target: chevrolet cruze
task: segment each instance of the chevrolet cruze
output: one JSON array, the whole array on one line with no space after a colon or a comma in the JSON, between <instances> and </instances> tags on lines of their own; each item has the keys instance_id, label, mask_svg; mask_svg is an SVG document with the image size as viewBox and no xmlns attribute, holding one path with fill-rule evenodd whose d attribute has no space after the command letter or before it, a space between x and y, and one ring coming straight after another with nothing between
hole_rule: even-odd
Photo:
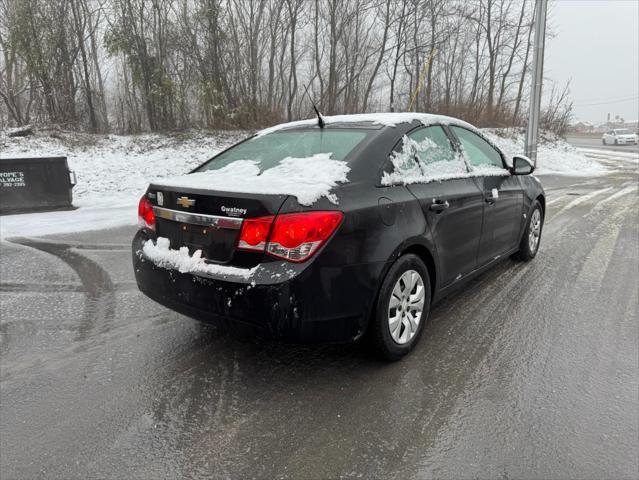
<instances>
[{"instance_id":1,"label":"chevrolet cruze","mask_svg":"<svg viewBox=\"0 0 639 480\"><path fill-rule=\"evenodd\" d=\"M138 287L149 297L167 307L200 320L246 327L262 335L298 342L348 342L367 335L386 359L397 360L407 354L421 337L432 304L510 255L527 262L535 257L539 247L545 211L545 194L529 160L521 155L510 160L475 127L455 118L411 113L329 116L284 124L264 130L213 157L187 175L153 181L138 205L140 228L133 241L133 262Z\"/></svg>"}]
</instances>

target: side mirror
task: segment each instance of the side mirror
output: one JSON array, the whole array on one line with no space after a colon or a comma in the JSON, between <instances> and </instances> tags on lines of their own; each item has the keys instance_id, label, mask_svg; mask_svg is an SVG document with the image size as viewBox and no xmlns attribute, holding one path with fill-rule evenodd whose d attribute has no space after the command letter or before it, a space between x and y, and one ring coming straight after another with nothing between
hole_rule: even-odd
<instances>
[{"instance_id":1,"label":"side mirror","mask_svg":"<svg viewBox=\"0 0 639 480\"><path fill-rule=\"evenodd\" d=\"M514 175L528 175L532 173L535 168L531 160L527 157L522 155L518 155L513 157L513 166L511 169L511 173Z\"/></svg>"}]
</instances>

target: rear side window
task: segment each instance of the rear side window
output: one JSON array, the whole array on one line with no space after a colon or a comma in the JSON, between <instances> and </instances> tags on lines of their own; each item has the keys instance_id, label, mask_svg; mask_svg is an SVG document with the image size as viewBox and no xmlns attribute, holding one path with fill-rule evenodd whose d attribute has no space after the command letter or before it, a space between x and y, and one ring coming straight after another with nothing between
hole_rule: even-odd
<instances>
[{"instance_id":1,"label":"rear side window","mask_svg":"<svg viewBox=\"0 0 639 480\"><path fill-rule=\"evenodd\" d=\"M470 165L474 167L492 166L502 168L504 168L500 153L480 136L471 131L461 127L451 126L451 127L458 139Z\"/></svg>"},{"instance_id":2,"label":"rear side window","mask_svg":"<svg viewBox=\"0 0 639 480\"><path fill-rule=\"evenodd\" d=\"M237 161L248 160L255 162L262 172L277 166L286 158L309 159L309 168L312 168L313 156L320 154L330 154L330 158L334 160L342 160L369 135L369 131L362 129L308 129L302 130L279 131L252 138L235 146L199 167L197 171L217 170Z\"/></svg>"},{"instance_id":3,"label":"rear side window","mask_svg":"<svg viewBox=\"0 0 639 480\"><path fill-rule=\"evenodd\" d=\"M399 150L393 152L388 160L390 164L385 170L381 181L382 185L425 183L467 176L469 172L464 160L454 149L444 130L441 126L431 126L415 130L404 136Z\"/></svg>"},{"instance_id":4,"label":"rear side window","mask_svg":"<svg viewBox=\"0 0 639 480\"><path fill-rule=\"evenodd\" d=\"M434 126L433 127L421 128L408 134L408 138L426 147L422 149L417 148L416 155L417 159L424 165L441 161L450 161L454 160L455 154L449 139L441 126Z\"/></svg>"}]
</instances>

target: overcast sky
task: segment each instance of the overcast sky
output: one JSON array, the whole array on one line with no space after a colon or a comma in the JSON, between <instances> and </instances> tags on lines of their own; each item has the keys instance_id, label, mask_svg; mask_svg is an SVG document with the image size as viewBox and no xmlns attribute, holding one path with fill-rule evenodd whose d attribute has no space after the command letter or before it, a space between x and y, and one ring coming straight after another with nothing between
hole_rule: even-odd
<instances>
[{"instance_id":1,"label":"overcast sky","mask_svg":"<svg viewBox=\"0 0 639 480\"><path fill-rule=\"evenodd\" d=\"M639 0L554 0L549 3L549 21L554 37L546 41L544 73L545 78L562 84L571 79L571 96L574 102L574 115L576 119L594 122L605 122L607 114L619 115L627 120L639 119ZM544 84L546 94L550 86Z\"/></svg>"}]
</instances>

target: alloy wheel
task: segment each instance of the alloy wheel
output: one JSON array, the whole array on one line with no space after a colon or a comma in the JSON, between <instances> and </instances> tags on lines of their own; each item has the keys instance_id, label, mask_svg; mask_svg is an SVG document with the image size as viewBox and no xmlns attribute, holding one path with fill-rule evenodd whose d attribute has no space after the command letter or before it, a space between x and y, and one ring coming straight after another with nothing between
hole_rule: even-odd
<instances>
[{"instance_id":1,"label":"alloy wheel","mask_svg":"<svg viewBox=\"0 0 639 480\"><path fill-rule=\"evenodd\" d=\"M402 345L408 343L418 331L424 308L425 295L424 286L424 282L420 274L414 270L406 270L397 281L392 291L388 311L388 324L392 339L398 344Z\"/></svg>"},{"instance_id":2,"label":"alloy wheel","mask_svg":"<svg viewBox=\"0 0 639 480\"><path fill-rule=\"evenodd\" d=\"M530 222L529 233L529 246L530 252L534 254L538 246L539 241L541 233L541 213L539 209L535 209L532 214Z\"/></svg>"}]
</instances>

